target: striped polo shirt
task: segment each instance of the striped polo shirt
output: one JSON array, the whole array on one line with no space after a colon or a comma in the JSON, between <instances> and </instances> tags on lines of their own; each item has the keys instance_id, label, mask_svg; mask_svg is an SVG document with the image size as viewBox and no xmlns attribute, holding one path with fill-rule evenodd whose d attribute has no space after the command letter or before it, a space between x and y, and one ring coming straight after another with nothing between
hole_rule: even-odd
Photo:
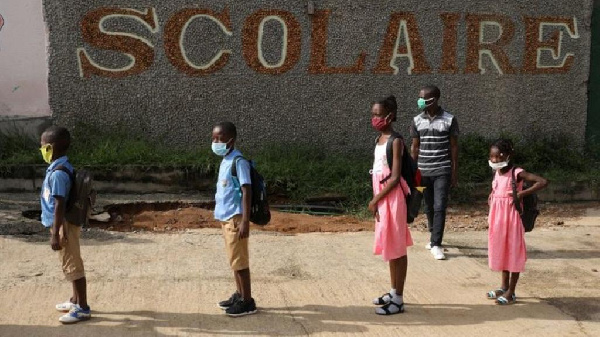
<instances>
[{"instance_id":1,"label":"striped polo shirt","mask_svg":"<svg viewBox=\"0 0 600 337\"><path fill-rule=\"evenodd\" d=\"M451 114L440 108L438 113L432 120L425 111L414 118L410 129L411 137L420 139L418 162L418 166L423 176L429 176L450 175L452 172L451 167L450 136L459 136L459 128L456 118Z\"/></svg>"}]
</instances>

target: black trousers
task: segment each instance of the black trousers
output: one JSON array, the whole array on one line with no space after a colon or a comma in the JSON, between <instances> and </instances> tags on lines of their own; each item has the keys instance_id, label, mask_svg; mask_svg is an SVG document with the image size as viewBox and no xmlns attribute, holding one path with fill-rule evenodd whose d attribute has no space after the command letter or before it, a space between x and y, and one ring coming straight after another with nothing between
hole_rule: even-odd
<instances>
[{"instance_id":1,"label":"black trousers","mask_svg":"<svg viewBox=\"0 0 600 337\"><path fill-rule=\"evenodd\" d=\"M442 176L422 177L422 185L426 187L424 192L425 206L425 211L428 221L428 227L431 234L430 240L431 246L441 246L443 238L445 226L446 212L448 198L451 182L451 175L440 175Z\"/></svg>"}]
</instances>

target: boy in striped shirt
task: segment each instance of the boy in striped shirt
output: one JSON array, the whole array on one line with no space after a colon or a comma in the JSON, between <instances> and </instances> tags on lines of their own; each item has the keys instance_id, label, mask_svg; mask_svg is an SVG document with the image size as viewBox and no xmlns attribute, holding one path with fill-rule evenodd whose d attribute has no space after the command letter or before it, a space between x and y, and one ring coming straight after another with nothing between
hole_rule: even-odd
<instances>
[{"instance_id":1,"label":"boy in striped shirt","mask_svg":"<svg viewBox=\"0 0 600 337\"><path fill-rule=\"evenodd\" d=\"M422 175L422 185L427 187L424 192L425 205L425 211L428 221L428 227L431 234L430 242L427 246L436 260L445 260L442 244L445 225L446 211L449 188L457 186L458 162L458 140L459 130L457 118L439 106L440 90L435 86L429 85L420 90L418 102L419 109L423 112L413 118L410 132L412 139L411 153L412 157L417 163Z\"/></svg>"}]
</instances>

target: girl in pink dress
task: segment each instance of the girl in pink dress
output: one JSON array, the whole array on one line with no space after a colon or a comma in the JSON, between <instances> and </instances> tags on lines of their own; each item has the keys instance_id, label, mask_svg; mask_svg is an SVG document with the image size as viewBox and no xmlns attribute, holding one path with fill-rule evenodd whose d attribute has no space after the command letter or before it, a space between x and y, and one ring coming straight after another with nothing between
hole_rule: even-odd
<instances>
[{"instance_id":1,"label":"girl in pink dress","mask_svg":"<svg viewBox=\"0 0 600 337\"><path fill-rule=\"evenodd\" d=\"M491 146L489 157L489 165L495 172L489 203L490 209L489 214L488 251L489 267L494 271L502 271L502 284L500 288L487 293L487 297L494 300L501 305L512 304L516 302L515 290L520 274L524 270L527 257L524 236L524 229L520 215L515 207L512 188L512 171L514 170L517 183L517 196L520 201L523 197L533 193L545 187L548 183L544 178L527 172L521 168L514 167L510 160L513 155L513 146L510 140L500 139ZM523 191L523 181L534 182L532 186Z\"/></svg>"},{"instance_id":2,"label":"girl in pink dress","mask_svg":"<svg viewBox=\"0 0 600 337\"><path fill-rule=\"evenodd\" d=\"M413 244L407 224L407 210L404 191L410 191L405 181L401 176L402 155L406 148L402 138L395 138L392 144L393 154L392 170L390 170L386 156L386 146L390 135L394 132L391 123L396 120L397 103L393 95L374 104L372 108L372 126L380 132L375 150L375 157L372 172L373 192L374 196L368 207L375 217L376 221L375 227L374 254L381 255L389 264L392 290L376 299L372 303L382 306L376 309L376 313L382 315L390 315L404 312L403 292L407 269L407 247Z\"/></svg>"}]
</instances>

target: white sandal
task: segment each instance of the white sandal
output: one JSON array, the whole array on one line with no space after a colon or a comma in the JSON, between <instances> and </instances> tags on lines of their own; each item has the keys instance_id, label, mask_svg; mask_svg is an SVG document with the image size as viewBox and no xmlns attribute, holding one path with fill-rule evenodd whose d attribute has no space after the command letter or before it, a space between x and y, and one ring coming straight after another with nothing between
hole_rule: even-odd
<instances>
[{"instance_id":1,"label":"white sandal","mask_svg":"<svg viewBox=\"0 0 600 337\"><path fill-rule=\"evenodd\" d=\"M392 296L390 293L385 293L387 294L384 294L378 298L374 299L373 302L374 305L385 305L391 302Z\"/></svg>"},{"instance_id":2,"label":"white sandal","mask_svg":"<svg viewBox=\"0 0 600 337\"><path fill-rule=\"evenodd\" d=\"M404 303L398 304L392 301L387 304L381 307L376 309L376 314L381 315L390 315L399 314L404 312Z\"/></svg>"}]
</instances>

